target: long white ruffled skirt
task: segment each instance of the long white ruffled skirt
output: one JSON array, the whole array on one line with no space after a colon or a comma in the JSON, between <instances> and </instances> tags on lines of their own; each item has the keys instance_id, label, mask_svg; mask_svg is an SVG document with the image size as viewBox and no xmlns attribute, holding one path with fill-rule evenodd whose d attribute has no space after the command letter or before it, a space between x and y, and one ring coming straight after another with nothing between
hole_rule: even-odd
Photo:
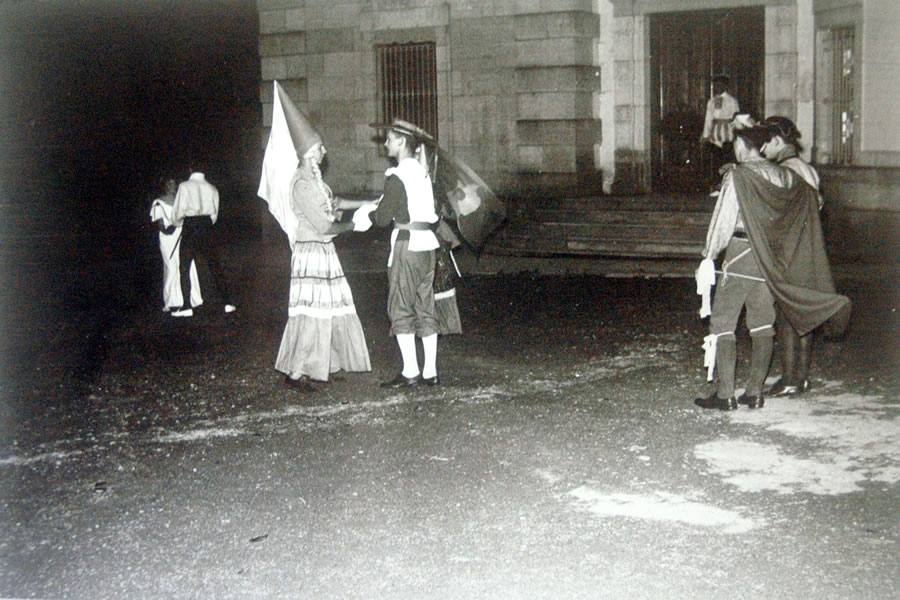
<instances>
[{"instance_id":1,"label":"long white ruffled skirt","mask_svg":"<svg viewBox=\"0 0 900 600\"><path fill-rule=\"evenodd\" d=\"M304 374L315 380L327 381L330 374L343 370L350 372L371 371L371 366L365 336L353 302L352 294L332 242L297 242L292 252L289 315L275 363L275 369L296 378Z\"/></svg>"}]
</instances>

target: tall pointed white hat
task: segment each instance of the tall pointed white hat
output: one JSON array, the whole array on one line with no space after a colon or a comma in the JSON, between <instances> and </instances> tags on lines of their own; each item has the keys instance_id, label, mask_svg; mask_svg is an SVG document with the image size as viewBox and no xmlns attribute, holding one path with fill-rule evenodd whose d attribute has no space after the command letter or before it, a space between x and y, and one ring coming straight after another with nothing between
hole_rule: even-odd
<instances>
[{"instance_id":1,"label":"tall pointed white hat","mask_svg":"<svg viewBox=\"0 0 900 600\"><path fill-rule=\"evenodd\" d=\"M302 156L314 145L322 141L320 136L300 110L296 106L278 82L274 80L272 123L268 142L265 151L258 195L267 202L270 211L287 236L291 248L293 248L298 220L291 207L291 197L290 182Z\"/></svg>"}]
</instances>

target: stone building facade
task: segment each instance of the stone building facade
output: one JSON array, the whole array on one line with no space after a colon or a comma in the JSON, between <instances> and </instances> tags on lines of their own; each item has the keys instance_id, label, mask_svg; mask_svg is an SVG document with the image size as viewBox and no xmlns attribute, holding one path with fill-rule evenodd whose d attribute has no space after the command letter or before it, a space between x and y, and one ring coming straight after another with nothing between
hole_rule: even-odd
<instances>
[{"instance_id":1,"label":"stone building facade","mask_svg":"<svg viewBox=\"0 0 900 600\"><path fill-rule=\"evenodd\" d=\"M900 63L896 32L900 26L900 2L885 0L258 0L264 126L271 122L272 80L278 80L321 131L330 151L329 181L345 194L380 189L386 162L370 124L392 116L383 114L384 81L379 79L378 48L426 43L434 47L434 126L439 142L474 168L501 195L525 206L544 197L585 197L609 194L643 194L663 189L663 161L672 159L662 132L667 118L658 108L674 79L666 78L659 48L687 65L698 60L684 41L683 60L667 40L654 39L663 15L683 17L684 28L707 18L717 36L698 71L705 79L684 84L704 92L715 69L754 54L758 74L736 73L755 100L749 111L759 117L778 113L793 118L804 135L806 153L824 173L827 196L833 199L829 222L849 252L871 252L846 240L873 240L865 229L875 227L879 255L894 252L900 206L900 127L892 104L900 91ZM727 53L728 37L748 30L743 15L755 15L764 38L755 52L739 47ZM706 100L694 93L693 106Z\"/></svg>"}]
</instances>

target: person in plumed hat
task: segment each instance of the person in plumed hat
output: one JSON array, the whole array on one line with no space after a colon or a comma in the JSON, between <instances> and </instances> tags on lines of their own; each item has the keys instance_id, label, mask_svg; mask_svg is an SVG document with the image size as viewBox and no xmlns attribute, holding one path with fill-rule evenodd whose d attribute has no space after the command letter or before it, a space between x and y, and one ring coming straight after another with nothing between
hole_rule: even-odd
<instances>
[{"instance_id":1,"label":"person in plumed hat","mask_svg":"<svg viewBox=\"0 0 900 600\"><path fill-rule=\"evenodd\" d=\"M700 315L710 315L709 334L704 340L705 360L710 381L715 370L718 374L716 391L709 396L695 399L695 404L706 409L734 410L741 404L757 409L764 406L763 387L773 353L777 301L786 318L802 334L830 321L835 329L843 329L849 316L849 299L835 293L832 281L821 277L826 259L823 246L814 240L815 230L810 224L818 218L816 192L794 173L766 160L760 151L771 137L768 129L747 119L735 119L735 154L739 163L726 171L709 227L702 260L696 274L698 290L706 298L712 285L717 287L710 314L705 300ZM735 399L736 325L743 309L752 344L750 369L744 394ZM725 253L720 272L715 270L714 261L724 249Z\"/></svg>"},{"instance_id":2,"label":"person in plumed hat","mask_svg":"<svg viewBox=\"0 0 900 600\"><path fill-rule=\"evenodd\" d=\"M781 349L781 376L768 391L768 396L792 396L806 392L810 389L809 372L815 336L813 332L801 336L791 324L785 320L782 312L778 311L776 322L776 340ZM793 171L817 191L818 205L820 211L823 205L823 198L819 190L821 178L814 168L799 156L802 149L800 132L792 120L784 116L774 115L759 123L769 131L769 139L762 148L763 155L777 164ZM820 230L817 237L823 237Z\"/></svg>"},{"instance_id":3,"label":"person in plumed hat","mask_svg":"<svg viewBox=\"0 0 900 600\"><path fill-rule=\"evenodd\" d=\"M396 160L396 165L387 170L383 197L369 219L378 227L392 227L391 250L388 260L389 277L388 314L391 321L391 332L396 338L402 356L402 370L392 379L380 385L389 388L402 388L422 384L434 387L440 383L436 362L439 330L435 304L434 283L436 253L439 243L434 231L440 219L436 211L431 177L416 157L416 149L428 134L413 124L396 118L387 129L384 145L389 157ZM420 372L416 346L416 337L420 338L423 346L424 362Z\"/></svg>"},{"instance_id":4,"label":"person in plumed hat","mask_svg":"<svg viewBox=\"0 0 900 600\"><path fill-rule=\"evenodd\" d=\"M320 166L327 152L320 135L276 82L275 105L272 130L267 148L260 190L288 237L292 249L288 317L275 363L276 370L285 373L285 384L306 394L317 389L313 382L327 383L336 372L368 372L371 367L365 336L351 292L332 240L336 235L353 230L365 230L353 222L341 222L342 211L357 209L365 202L336 197L323 179ZM285 190L279 182L278 166L285 159L296 166Z\"/></svg>"},{"instance_id":5,"label":"person in plumed hat","mask_svg":"<svg viewBox=\"0 0 900 600\"><path fill-rule=\"evenodd\" d=\"M708 229L703 261L698 271L698 285L703 278L710 285L716 281L713 262L724 249L725 255L710 316L709 335L705 337L706 361L711 376L714 368L718 373L716 393L694 400L699 407L732 410L738 407L735 391L736 345L735 330L742 310L746 309L745 320L752 340L751 365L743 401L751 408L760 408L764 405L763 388L772 354L775 314L774 299L759 268L743 217L742 207L757 200L749 197L740 199L734 180L736 172L760 178L782 188L790 186L790 181L781 170L761 156L759 149L766 140L766 132L762 128L751 126L735 129L734 149L738 164L725 173L716 206Z\"/></svg>"}]
</instances>

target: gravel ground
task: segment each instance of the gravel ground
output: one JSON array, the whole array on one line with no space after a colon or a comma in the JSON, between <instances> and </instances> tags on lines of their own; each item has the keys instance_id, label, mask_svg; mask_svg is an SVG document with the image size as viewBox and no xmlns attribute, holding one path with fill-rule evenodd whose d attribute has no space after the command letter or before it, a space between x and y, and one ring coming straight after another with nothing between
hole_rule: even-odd
<instances>
[{"instance_id":1,"label":"gravel ground","mask_svg":"<svg viewBox=\"0 0 900 600\"><path fill-rule=\"evenodd\" d=\"M241 282L238 312L175 320L160 313L154 293L158 264L149 260L108 261L61 270L50 258L14 272L7 285L0 474L0 596L48 598L567 598L818 598L896 598L900 586L898 400L898 299L893 280L842 278L840 285L856 305L853 326L846 339L819 342L814 358L814 391L798 399L769 399L762 411L704 412L691 399L707 392L701 350L704 324L695 317L699 302L690 280L543 275L533 272L468 275L458 290L465 334L441 339L439 365L443 386L395 393L378 388L400 365L384 313L386 286L383 274L359 268L349 275L373 361L373 373L346 375L306 396L285 387L272 367L286 316L287 251L249 243L232 263L232 275ZM739 335L739 376L747 371L749 339Z\"/></svg>"}]
</instances>

